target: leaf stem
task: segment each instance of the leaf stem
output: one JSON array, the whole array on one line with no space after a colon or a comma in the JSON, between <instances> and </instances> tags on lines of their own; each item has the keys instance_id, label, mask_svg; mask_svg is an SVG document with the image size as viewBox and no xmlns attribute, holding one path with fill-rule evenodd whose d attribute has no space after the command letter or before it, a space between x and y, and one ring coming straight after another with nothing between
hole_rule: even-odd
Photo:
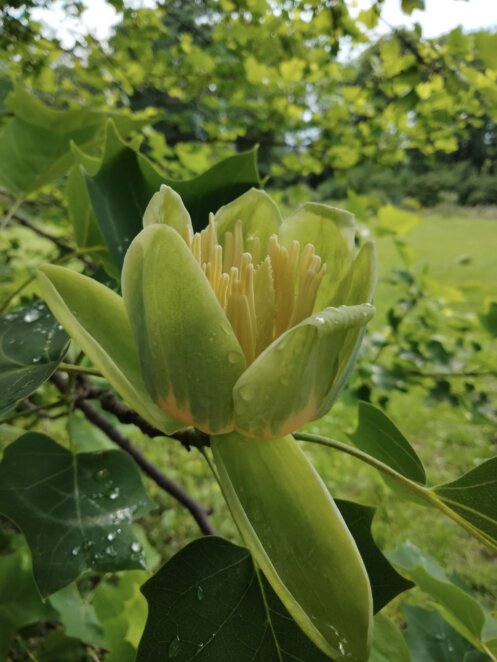
<instances>
[{"instance_id":1,"label":"leaf stem","mask_svg":"<svg viewBox=\"0 0 497 662\"><path fill-rule=\"evenodd\" d=\"M57 371L61 371L70 374L80 374L99 377L103 378L103 375L99 371L89 368L72 364L62 362L57 366Z\"/></svg>"},{"instance_id":2,"label":"leaf stem","mask_svg":"<svg viewBox=\"0 0 497 662\"><path fill-rule=\"evenodd\" d=\"M325 446L348 454L373 467L404 487L430 505L435 507L487 546L495 550L497 546L493 540L488 537L446 504L431 488L422 485L413 481L386 464L357 448L334 439L315 434L299 432L293 434L295 439Z\"/></svg>"}]
</instances>

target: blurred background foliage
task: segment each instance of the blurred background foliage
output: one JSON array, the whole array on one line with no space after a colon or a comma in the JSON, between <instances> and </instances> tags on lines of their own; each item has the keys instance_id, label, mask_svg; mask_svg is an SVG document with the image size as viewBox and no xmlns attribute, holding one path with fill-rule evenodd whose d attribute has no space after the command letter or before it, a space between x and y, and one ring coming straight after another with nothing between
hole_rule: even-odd
<instances>
[{"instance_id":1,"label":"blurred background foliage","mask_svg":"<svg viewBox=\"0 0 497 662\"><path fill-rule=\"evenodd\" d=\"M67 45L56 31L36 20L36 8L52 6L51 0L5 1L0 8L0 145L0 201L5 219L0 237L2 311L27 303L37 291L32 279L40 263L60 260L82 270L85 255L116 275L111 256L99 246L102 242L77 178L81 163L89 173L103 155L106 120L112 116L121 134L132 139L165 178L184 179L198 175L222 159L258 145L258 164L268 190L287 209L309 199L335 203L355 213L362 236L377 239L380 269L376 316L346 392L328 417L308 429L343 440L355 425L358 398L385 407L423 458L433 483L451 480L496 452L497 305L495 248L497 237L497 33L487 30L467 34L461 27L437 38L425 39L420 28L392 28L379 37L373 28L384 23L381 0L352 19L351 3L343 0L166 0L149 9L124 0L109 0L120 18L106 43L82 31ZM332 494L378 507L374 530L377 542L388 550L410 538L434 555L488 606L496 608L497 580L494 556L451 523L427 510L401 502L372 471L327 449L312 449L313 458ZM28 659L26 649L39 660L80 659L79 639L87 642L84 659L96 659L105 629L107 641L121 631L134 651L145 607L137 589L145 573L134 571L99 582L90 576L77 584L84 601L59 610L66 636L48 626L58 605L42 606L26 579L31 601L17 623L23 625L10 653L12 661ZM211 508L216 529L236 539L221 498L198 452L143 437L135 427L114 423L169 475ZM77 413L43 411L43 404L55 398L54 388L47 384L1 423L5 443L21 428L45 432L67 445L69 437L81 449L96 450L109 443ZM195 524L181 506L152 483L146 485L159 508L137 525L153 569L198 534ZM6 522L0 533L0 549L26 573L27 556L24 544ZM401 625L407 621L401 598L387 612ZM77 18L85 9L85 2L64 1L64 10ZM21 149L20 179L4 158ZM424 7L423 0L398 0L406 14ZM426 609L429 601L415 588L409 601ZM410 607L412 633L422 620L422 613ZM416 659L440 659L425 646ZM42 145L43 158L30 153L30 144ZM105 603L119 604L112 621ZM123 661L131 653L121 651L114 659ZM79 620L86 624L84 633L73 624ZM53 108L70 114L50 115Z\"/></svg>"}]
</instances>

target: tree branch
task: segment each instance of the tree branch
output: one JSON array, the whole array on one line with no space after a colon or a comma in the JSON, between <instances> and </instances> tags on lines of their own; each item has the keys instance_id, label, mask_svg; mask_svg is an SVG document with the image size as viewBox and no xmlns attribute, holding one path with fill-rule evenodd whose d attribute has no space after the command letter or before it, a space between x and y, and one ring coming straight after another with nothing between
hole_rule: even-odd
<instances>
[{"instance_id":1,"label":"tree branch","mask_svg":"<svg viewBox=\"0 0 497 662\"><path fill-rule=\"evenodd\" d=\"M216 533L208 518L209 511L195 500L178 484L166 476L152 463L97 409L83 397L76 399L74 405L84 414L87 419L106 434L112 441L133 458L142 471L162 489L173 497L189 510L202 532L208 536ZM52 382L61 393L66 393L67 383L63 377L55 373L51 378ZM160 436L166 436L162 432Z\"/></svg>"}]
</instances>

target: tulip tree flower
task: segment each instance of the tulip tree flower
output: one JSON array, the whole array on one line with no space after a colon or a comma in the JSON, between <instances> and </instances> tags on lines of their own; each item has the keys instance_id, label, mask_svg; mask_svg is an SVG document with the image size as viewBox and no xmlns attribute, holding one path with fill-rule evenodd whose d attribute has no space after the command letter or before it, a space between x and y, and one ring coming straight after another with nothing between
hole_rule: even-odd
<instances>
[{"instance_id":1,"label":"tulip tree flower","mask_svg":"<svg viewBox=\"0 0 497 662\"><path fill-rule=\"evenodd\" d=\"M166 434L191 426L208 434L224 496L247 547L294 619L314 643L334 659L367 660L371 631L371 593L365 569L354 542L329 493L290 433L327 413L339 393L353 361L365 326L374 314L371 302L375 279L374 248L367 242L356 255L353 216L324 204L306 204L283 221L276 205L264 192L253 189L210 216L207 228L196 234L180 196L164 185L153 197L144 213L144 229L132 242L125 257L122 278L122 298L96 281L54 265L42 268L40 287L53 313L129 405Z\"/></svg>"}]
</instances>

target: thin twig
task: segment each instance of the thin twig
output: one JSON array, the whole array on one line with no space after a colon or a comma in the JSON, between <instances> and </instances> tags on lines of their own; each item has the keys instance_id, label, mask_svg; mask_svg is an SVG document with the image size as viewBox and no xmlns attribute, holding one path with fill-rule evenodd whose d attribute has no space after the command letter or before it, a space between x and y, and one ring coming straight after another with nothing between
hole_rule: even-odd
<instances>
[{"instance_id":1,"label":"thin twig","mask_svg":"<svg viewBox=\"0 0 497 662\"><path fill-rule=\"evenodd\" d=\"M121 423L128 424L132 424L139 428L143 433L152 438L165 436L179 441L183 446L189 450L193 447L200 448L210 446L210 441L208 435L192 429L181 431L167 435L162 431L156 428L138 414L124 405L111 390L96 388L91 382L80 375L77 380L85 388L83 397L86 399L96 399L100 401L102 408L115 416Z\"/></svg>"},{"instance_id":2,"label":"thin twig","mask_svg":"<svg viewBox=\"0 0 497 662\"><path fill-rule=\"evenodd\" d=\"M118 446L132 457L141 470L161 488L188 509L202 532L207 535L214 535L215 531L208 518L209 511L190 496L182 487L166 476L153 464L92 404L84 399L80 398L75 400L74 406L82 412L88 420L101 430ZM55 373L51 378L52 382L61 393L66 393L66 381L62 376Z\"/></svg>"}]
</instances>

